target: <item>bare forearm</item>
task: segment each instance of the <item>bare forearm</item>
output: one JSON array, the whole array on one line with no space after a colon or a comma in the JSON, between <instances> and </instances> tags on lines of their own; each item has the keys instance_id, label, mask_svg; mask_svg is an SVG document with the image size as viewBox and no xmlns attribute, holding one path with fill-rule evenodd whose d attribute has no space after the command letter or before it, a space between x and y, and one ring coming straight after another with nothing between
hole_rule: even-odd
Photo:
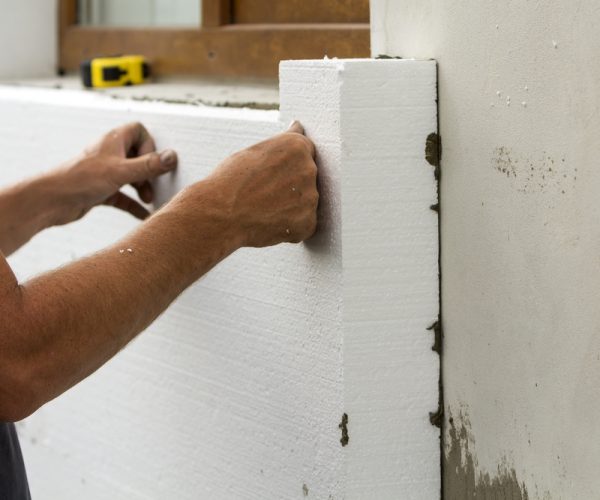
<instances>
[{"instance_id":1,"label":"bare forearm","mask_svg":"<svg viewBox=\"0 0 600 500\"><path fill-rule=\"evenodd\" d=\"M6 307L8 314L7 331L2 334L2 347L10 366L3 366L3 380L13 380L12 393L3 395L14 402L21 397L21 410L25 415L80 381L102 365L152 322L182 291L239 246L222 211L208 201L191 200L183 194L141 226L137 231L110 248L19 286L8 287L11 307ZM197 210L182 209L182 204L197 204Z\"/></svg>"},{"instance_id":2,"label":"bare forearm","mask_svg":"<svg viewBox=\"0 0 600 500\"><path fill-rule=\"evenodd\" d=\"M130 183L143 201L151 202L152 190L149 181L174 169L178 160L173 152L156 153L152 139L140 124L129 124L108 134L79 160L46 178L22 185L0 194L0 235L6 235L0 243L0 420L19 420L95 371L145 328L187 287L221 260L241 246L259 247L306 240L316 229L318 199L314 145L302 135L302 127L294 122L286 132L229 157L205 180L186 189L132 234L108 249L23 284L19 284L1 252L10 253L44 227L71 222L98 204L108 204L143 219L148 215L144 207L118 190Z\"/></svg>"},{"instance_id":3,"label":"bare forearm","mask_svg":"<svg viewBox=\"0 0 600 500\"><path fill-rule=\"evenodd\" d=\"M0 191L0 249L5 255L9 255L26 243L36 234L46 228L58 223L58 212L63 209L66 198L62 192L63 188L55 177L50 175L45 175L21 183L12 187Z\"/></svg>"},{"instance_id":4,"label":"bare forearm","mask_svg":"<svg viewBox=\"0 0 600 500\"><path fill-rule=\"evenodd\" d=\"M150 183L153 179L174 169L178 163L175 151L167 150L159 154L155 150L154 141L141 124L133 123L112 131L78 157L47 173L4 190L0 190L0 250L5 255L9 255L28 241L37 233L48 227L70 223L82 217L95 206L102 204L114 207L129 213L138 219L144 219L150 214L139 202L119 190L128 183L135 188L141 200L148 203L152 201L153 191Z\"/></svg>"}]
</instances>

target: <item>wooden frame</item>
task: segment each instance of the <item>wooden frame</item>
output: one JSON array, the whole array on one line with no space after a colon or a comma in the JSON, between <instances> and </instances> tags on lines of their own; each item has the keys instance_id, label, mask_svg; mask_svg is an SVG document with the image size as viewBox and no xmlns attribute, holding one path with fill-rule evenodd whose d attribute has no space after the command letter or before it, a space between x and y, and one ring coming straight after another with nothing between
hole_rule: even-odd
<instances>
[{"instance_id":1,"label":"wooden frame","mask_svg":"<svg viewBox=\"0 0 600 500\"><path fill-rule=\"evenodd\" d=\"M189 74L211 76L273 78L277 76L279 61L290 59L319 59L325 56L342 58L370 57L369 23L270 24L231 24L233 0L204 0L202 5L203 23L199 29L149 28L148 29L88 27L77 25L77 0L59 0L60 42L59 52L60 72L77 70L82 60L102 55L121 53L138 53L146 55L152 62L154 75Z\"/></svg>"}]
</instances>

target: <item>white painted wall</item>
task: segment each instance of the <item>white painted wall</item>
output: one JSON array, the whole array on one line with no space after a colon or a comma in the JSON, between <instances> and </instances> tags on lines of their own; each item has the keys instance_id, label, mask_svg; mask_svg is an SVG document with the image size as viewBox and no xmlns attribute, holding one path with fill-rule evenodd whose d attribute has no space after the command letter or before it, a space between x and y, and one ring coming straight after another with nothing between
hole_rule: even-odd
<instances>
[{"instance_id":1,"label":"white painted wall","mask_svg":"<svg viewBox=\"0 0 600 500\"><path fill-rule=\"evenodd\" d=\"M600 151L600 66L596 63L600 48L600 10L597 2L570 0L499 0L494 2L441 0L372 0L373 52L439 60L440 124L443 146L441 194L442 274L442 300L445 341L443 365L447 417L453 414L455 431L446 423L446 447L461 445L463 454L462 472L457 472L456 448L452 451L446 473L446 498L525 498L513 487L524 482L529 499L596 499L600 490L600 426L597 416L600 410L600 209L600 170L597 165Z\"/></svg>"},{"instance_id":2,"label":"white painted wall","mask_svg":"<svg viewBox=\"0 0 600 500\"><path fill-rule=\"evenodd\" d=\"M57 0L0 0L0 79L50 76L55 74L57 61Z\"/></svg>"},{"instance_id":3,"label":"white painted wall","mask_svg":"<svg viewBox=\"0 0 600 500\"><path fill-rule=\"evenodd\" d=\"M439 495L439 431L429 424L429 411L436 411L439 361L432 349L433 335L425 330L438 315L437 246L437 215L429 208L437 199L432 167L424 159L424 140L436 125L434 62L332 60L286 63L281 68L281 112L222 109L117 100L86 92L0 88L0 143L4 182L16 181L77 153L81 147L109 128L132 119L142 119L157 138L159 148L174 147L182 159L178 173L158 185L161 200L203 176L228 154L281 130L294 117L300 119L318 148L322 201L320 234L308 244L237 252L189 290L151 328L100 371L18 426L35 499L182 499L393 498L428 500ZM102 207L77 224L44 232L10 260L22 279L100 248L133 227L133 220ZM348 413L349 445L340 446L342 413Z\"/></svg>"}]
</instances>

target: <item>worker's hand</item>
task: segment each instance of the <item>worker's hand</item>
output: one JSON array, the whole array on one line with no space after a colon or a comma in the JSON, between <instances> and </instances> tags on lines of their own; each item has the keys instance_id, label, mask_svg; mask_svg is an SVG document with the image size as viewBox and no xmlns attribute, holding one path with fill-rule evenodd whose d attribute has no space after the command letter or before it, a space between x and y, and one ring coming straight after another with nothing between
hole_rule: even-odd
<instances>
[{"instance_id":1,"label":"worker's hand","mask_svg":"<svg viewBox=\"0 0 600 500\"><path fill-rule=\"evenodd\" d=\"M140 219L144 219L150 214L139 202L120 191L121 187L130 184L135 188L141 200L150 204L154 195L151 181L162 174L172 171L177 165L177 154L170 149L159 153L155 152L154 140L142 124L132 123L111 131L64 168L60 170L61 183L67 194L61 197L64 201L60 219L57 223L64 224L79 219L93 207L102 204L112 206L127 212Z\"/></svg>"},{"instance_id":2,"label":"worker's hand","mask_svg":"<svg viewBox=\"0 0 600 500\"><path fill-rule=\"evenodd\" d=\"M303 127L295 121L286 132L237 153L226 159L206 181L216 185L230 203L229 208L232 222L241 239L241 246L263 247L285 242L297 243L306 240L314 234L317 224L317 209L319 197L317 189L317 167L315 163L315 146L304 134Z\"/></svg>"}]
</instances>

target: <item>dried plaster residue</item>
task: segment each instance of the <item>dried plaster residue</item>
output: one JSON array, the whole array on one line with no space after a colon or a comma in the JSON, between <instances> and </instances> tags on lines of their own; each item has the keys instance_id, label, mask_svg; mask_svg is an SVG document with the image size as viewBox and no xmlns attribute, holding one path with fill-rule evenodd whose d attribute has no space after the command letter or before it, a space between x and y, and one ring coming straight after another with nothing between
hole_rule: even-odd
<instances>
[{"instance_id":1,"label":"dried plaster residue","mask_svg":"<svg viewBox=\"0 0 600 500\"><path fill-rule=\"evenodd\" d=\"M516 190L523 193L565 194L574 188L577 178L577 168L573 167L563 156L555 157L545 151L540 151L529 154L518 153L507 147L502 146L496 148L493 152L491 162L494 169L510 180Z\"/></svg>"},{"instance_id":2,"label":"dried plaster residue","mask_svg":"<svg viewBox=\"0 0 600 500\"><path fill-rule=\"evenodd\" d=\"M244 108L262 110L278 110L280 105L276 103L250 102L220 101L212 101L195 98L184 98L180 99L168 98L159 98L148 96L139 96L123 97L112 95L110 96L114 99L128 99L136 101L149 102L161 102L169 104L178 104L198 106L227 107L225 108Z\"/></svg>"},{"instance_id":3,"label":"dried plaster residue","mask_svg":"<svg viewBox=\"0 0 600 500\"><path fill-rule=\"evenodd\" d=\"M445 500L464 500L468 499L481 500L530 500L525 484L519 482L515 470L504 460L498 465L496 474L482 473L477 470L478 464L473 449L474 445L469 418L465 412L461 411L456 418L450 412L445 447L443 488Z\"/></svg>"}]
</instances>

